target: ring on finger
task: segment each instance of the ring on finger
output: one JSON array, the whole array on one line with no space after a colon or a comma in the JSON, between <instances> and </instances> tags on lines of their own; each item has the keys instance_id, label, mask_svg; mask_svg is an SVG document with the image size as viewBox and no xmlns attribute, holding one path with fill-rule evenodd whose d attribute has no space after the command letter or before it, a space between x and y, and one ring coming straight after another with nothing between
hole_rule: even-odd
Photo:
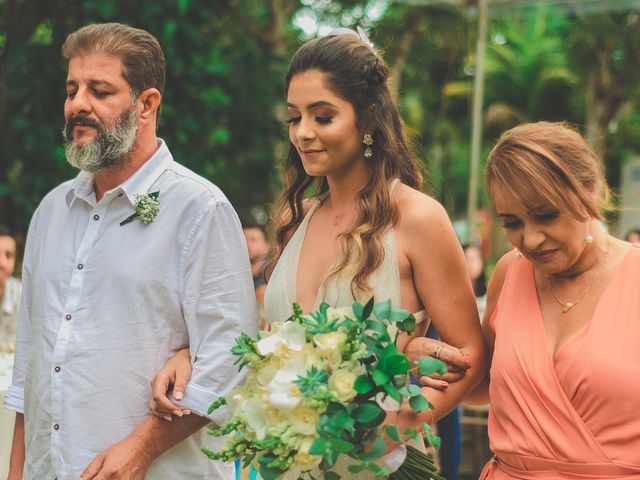
<instances>
[{"instance_id":1,"label":"ring on finger","mask_svg":"<svg viewBox=\"0 0 640 480\"><path fill-rule=\"evenodd\" d=\"M439 359L441 353L442 347L441 345L436 345L434 349L434 357L437 359Z\"/></svg>"}]
</instances>

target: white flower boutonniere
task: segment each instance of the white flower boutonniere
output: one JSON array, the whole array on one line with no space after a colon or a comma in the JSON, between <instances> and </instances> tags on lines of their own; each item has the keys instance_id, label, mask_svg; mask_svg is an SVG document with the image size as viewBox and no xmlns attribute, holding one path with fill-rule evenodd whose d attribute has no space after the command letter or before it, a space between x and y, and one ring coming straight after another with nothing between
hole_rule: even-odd
<instances>
[{"instance_id":1,"label":"white flower boutonniere","mask_svg":"<svg viewBox=\"0 0 640 480\"><path fill-rule=\"evenodd\" d=\"M120 222L120 227L132 221L137 217L144 225L151 223L158 214L160 205L158 199L160 192L158 191L145 194L135 194L136 200L134 207L135 213Z\"/></svg>"}]
</instances>

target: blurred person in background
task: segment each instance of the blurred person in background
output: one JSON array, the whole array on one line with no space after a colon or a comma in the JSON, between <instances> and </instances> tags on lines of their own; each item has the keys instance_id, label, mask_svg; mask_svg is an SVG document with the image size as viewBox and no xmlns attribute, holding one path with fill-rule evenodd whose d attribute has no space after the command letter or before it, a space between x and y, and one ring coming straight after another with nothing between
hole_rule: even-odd
<instances>
[{"instance_id":1,"label":"blurred person in background","mask_svg":"<svg viewBox=\"0 0 640 480\"><path fill-rule=\"evenodd\" d=\"M625 240L628 242L633 243L640 243L640 228L636 228L627 232L625 236Z\"/></svg>"},{"instance_id":2,"label":"blurred person in background","mask_svg":"<svg viewBox=\"0 0 640 480\"><path fill-rule=\"evenodd\" d=\"M263 226L254 221L245 221L243 224L243 231L247 245L251 268L261 328L265 326L266 321L264 317L264 295L266 288L265 270L269 262L269 255L271 248L267 240L264 228Z\"/></svg>"},{"instance_id":3,"label":"blurred person in background","mask_svg":"<svg viewBox=\"0 0 640 480\"><path fill-rule=\"evenodd\" d=\"M469 244L463 245L463 249L467 263L468 270L476 299L480 317L482 320L486 307L486 294L487 288L484 261L482 251L477 245Z\"/></svg>"},{"instance_id":4,"label":"blurred person in background","mask_svg":"<svg viewBox=\"0 0 640 480\"><path fill-rule=\"evenodd\" d=\"M21 292L21 282L12 276L14 272L16 261L16 241L12 232L5 225L0 225L0 372L0 478L5 479L8 473L9 460L15 415L13 411L4 409L3 405L4 395L11 382L11 377L15 348L18 311Z\"/></svg>"}]
</instances>

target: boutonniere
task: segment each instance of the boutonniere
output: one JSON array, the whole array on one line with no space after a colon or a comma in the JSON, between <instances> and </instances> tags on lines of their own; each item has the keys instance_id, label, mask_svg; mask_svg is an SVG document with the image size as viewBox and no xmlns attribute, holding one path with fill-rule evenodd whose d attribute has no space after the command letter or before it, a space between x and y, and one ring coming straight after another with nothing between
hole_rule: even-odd
<instances>
[{"instance_id":1,"label":"boutonniere","mask_svg":"<svg viewBox=\"0 0 640 480\"><path fill-rule=\"evenodd\" d=\"M160 205L158 199L160 192L157 191L146 194L136 194L135 196L136 200L134 206L135 212L120 223L120 227L132 221L137 218L145 225L151 223L158 214Z\"/></svg>"}]
</instances>

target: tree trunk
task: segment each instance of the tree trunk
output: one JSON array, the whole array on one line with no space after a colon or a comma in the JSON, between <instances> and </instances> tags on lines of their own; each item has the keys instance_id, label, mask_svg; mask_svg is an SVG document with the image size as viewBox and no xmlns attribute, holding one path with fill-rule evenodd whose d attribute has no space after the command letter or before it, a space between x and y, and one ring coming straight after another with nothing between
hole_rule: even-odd
<instances>
[{"instance_id":1,"label":"tree trunk","mask_svg":"<svg viewBox=\"0 0 640 480\"><path fill-rule=\"evenodd\" d=\"M605 158L607 150L607 144L608 126L624 103L624 97L612 81L608 67L608 51L598 52L596 67L590 72L586 92L587 107L585 124L586 138L601 158Z\"/></svg>"}]
</instances>

